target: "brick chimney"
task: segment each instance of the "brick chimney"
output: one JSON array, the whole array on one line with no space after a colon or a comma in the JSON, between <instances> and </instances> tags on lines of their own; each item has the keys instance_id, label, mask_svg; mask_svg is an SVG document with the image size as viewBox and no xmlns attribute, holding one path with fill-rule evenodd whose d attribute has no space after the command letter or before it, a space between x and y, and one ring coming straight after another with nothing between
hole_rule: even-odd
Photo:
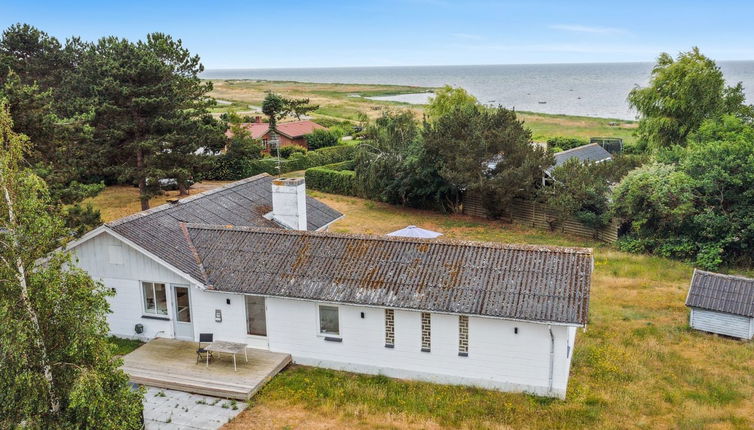
<instances>
[{"instance_id":1,"label":"brick chimney","mask_svg":"<svg viewBox=\"0 0 754 430\"><path fill-rule=\"evenodd\" d=\"M299 230L307 230L306 194L305 181L303 178L277 178L272 181L272 218L277 222L292 229Z\"/></svg>"}]
</instances>

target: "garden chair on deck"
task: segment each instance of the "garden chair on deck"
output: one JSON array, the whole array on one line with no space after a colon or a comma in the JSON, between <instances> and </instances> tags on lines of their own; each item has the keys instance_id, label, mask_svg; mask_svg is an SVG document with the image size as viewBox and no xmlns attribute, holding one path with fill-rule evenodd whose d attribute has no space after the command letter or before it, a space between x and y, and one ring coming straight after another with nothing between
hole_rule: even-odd
<instances>
[{"instance_id":1,"label":"garden chair on deck","mask_svg":"<svg viewBox=\"0 0 754 430\"><path fill-rule=\"evenodd\" d=\"M207 350L203 347L203 344L209 344L213 342L213 333L199 333L199 347L196 352L197 354L197 365L201 361L207 362L214 357L212 352Z\"/></svg>"}]
</instances>

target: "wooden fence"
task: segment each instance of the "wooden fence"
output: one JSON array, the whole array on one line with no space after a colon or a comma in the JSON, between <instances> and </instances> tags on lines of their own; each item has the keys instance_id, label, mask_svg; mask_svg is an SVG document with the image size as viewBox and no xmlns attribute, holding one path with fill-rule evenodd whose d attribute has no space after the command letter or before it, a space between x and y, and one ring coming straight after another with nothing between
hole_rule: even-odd
<instances>
[{"instance_id":1,"label":"wooden fence","mask_svg":"<svg viewBox=\"0 0 754 430\"><path fill-rule=\"evenodd\" d=\"M555 219L542 205L531 201L516 200L509 208L510 221L531 227L564 233L586 238L599 240L608 243L616 242L618 235L619 223L615 220L603 228L596 229L585 225L574 219L568 219L558 224L552 230L549 221ZM465 195L463 201L463 212L468 215L480 217L487 217L480 195L470 193Z\"/></svg>"}]
</instances>

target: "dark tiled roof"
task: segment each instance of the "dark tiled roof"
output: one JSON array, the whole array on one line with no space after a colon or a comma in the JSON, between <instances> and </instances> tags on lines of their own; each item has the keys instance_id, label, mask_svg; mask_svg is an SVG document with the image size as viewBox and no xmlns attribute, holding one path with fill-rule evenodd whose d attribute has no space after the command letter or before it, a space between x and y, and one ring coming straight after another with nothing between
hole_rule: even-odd
<instances>
[{"instance_id":1,"label":"dark tiled roof","mask_svg":"<svg viewBox=\"0 0 754 430\"><path fill-rule=\"evenodd\" d=\"M328 233L188 224L191 245L203 263L211 288L223 291L432 311L581 325L587 322L593 256L590 249L515 245Z\"/></svg>"},{"instance_id":2,"label":"dark tiled roof","mask_svg":"<svg viewBox=\"0 0 754 430\"><path fill-rule=\"evenodd\" d=\"M584 161L588 161L597 162L611 159L612 157L610 153L597 143L594 143L581 146L564 151L559 152L554 154L555 161L555 165L547 170L550 171L555 167L562 165L567 161L574 158Z\"/></svg>"},{"instance_id":3,"label":"dark tiled roof","mask_svg":"<svg viewBox=\"0 0 754 430\"><path fill-rule=\"evenodd\" d=\"M754 279L742 277L709 272L699 270L695 270L686 302L687 306L754 318Z\"/></svg>"},{"instance_id":4,"label":"dark tiled roof","mask_svg":"<svg viewBox=\"0 0 754 430\"><path fill-rule=\"evenodd\" d=\"M117 220L107 224L110 228L153 254L200 281L205 281L200 267L188 247L186 238L180 227L180 222L258 227L279 227L276 223L262 217L272 209L272 197L271 184L273 177L267 174L261 174L198 194ZM317 230L343 215L315 199L307 197L307 213L308 229Z\"/></svg>"}]
</instances>

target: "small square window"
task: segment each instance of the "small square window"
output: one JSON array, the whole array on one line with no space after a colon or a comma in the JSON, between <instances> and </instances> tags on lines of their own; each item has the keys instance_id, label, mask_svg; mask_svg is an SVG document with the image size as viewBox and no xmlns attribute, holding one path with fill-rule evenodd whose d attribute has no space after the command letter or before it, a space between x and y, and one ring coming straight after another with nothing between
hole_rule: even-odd
<instances>
[{"instance_id":1,"label":"small square window","mask_svg":"<svg viewBox=\"0 0 754 430\"><path fill-rule=\"evenodd\" d=\"M320 334L339 336L339 315L338 308L334 306L319 305L319 330Z\"/></svg>"}]
</instances>

